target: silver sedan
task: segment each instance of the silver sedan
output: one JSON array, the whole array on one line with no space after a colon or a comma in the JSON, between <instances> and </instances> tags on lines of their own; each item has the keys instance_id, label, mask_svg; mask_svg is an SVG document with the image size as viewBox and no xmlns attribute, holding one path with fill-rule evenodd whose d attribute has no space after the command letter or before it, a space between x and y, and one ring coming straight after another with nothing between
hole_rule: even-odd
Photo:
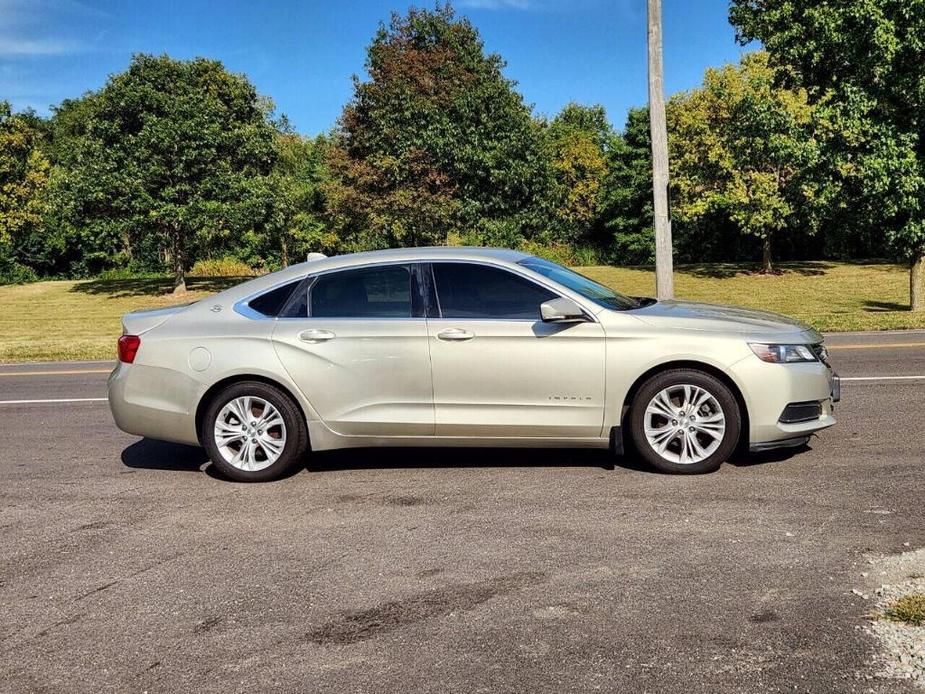
<instances>
[{"instance_id":1,"label":"silver sedan","mask_svg":"<svg viewBox=\"0 0 925 694\"><path fill-rule=\"evenodd\" d=\"M657 469L678 474L714 471L739 448L757 450L805 444L813 432L834 425L833 405L839 398L839 380L830 367L820 333L781 315L700 303L627 297L554 263L511 250L472 248L430 248L379 251L316 259L253 280L187 306L131 313L124 317L118 364L109 379L109 402L117 425L127 433L201 446L226 476L243 481L272 480L294 464L307 451L376 446L485 446L609 448L619 455L629 445Z\"/></svg>"}]
</instances>

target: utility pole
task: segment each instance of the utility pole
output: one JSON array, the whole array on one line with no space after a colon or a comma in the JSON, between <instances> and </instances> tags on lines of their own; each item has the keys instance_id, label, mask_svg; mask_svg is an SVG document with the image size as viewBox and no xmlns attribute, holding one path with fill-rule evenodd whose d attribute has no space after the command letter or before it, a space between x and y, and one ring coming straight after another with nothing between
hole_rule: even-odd
<instances>
[{"instance_id":1,"label":"utility pole","mask_svg":"<svg viewBox=\"0 0 925 694\"><path fill-rule=\"evenodd\" d=\"M648 90L653 173L654 225L656 244L656 296L660 300L673 298L673 269L671 225L668 206L668 191L669 181L667 135L663 79L663 58L661 22L661 0L648 0L648 31L647 36L648 58Z\"/></svg>"}]
</instances>

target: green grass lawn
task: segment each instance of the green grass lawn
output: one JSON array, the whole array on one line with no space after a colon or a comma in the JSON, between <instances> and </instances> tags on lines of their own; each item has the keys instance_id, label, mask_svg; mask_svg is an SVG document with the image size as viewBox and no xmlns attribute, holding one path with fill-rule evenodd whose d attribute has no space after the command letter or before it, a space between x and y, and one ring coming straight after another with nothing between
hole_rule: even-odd
<instances>
[{"instance_id":1,"label":"green grass lawn","mask_svg":"<svg viewBox=\"0 0 925 694\"><path fill-rule=\"evenodd\" d=\"M753 307L792 315L825 331L925 328L925 314L908 311L908 268L899 265L880 263L856 264L820 261L780 264L783 275L754 275L752 266L715 264L677 267L675 278L677 298ZM64 359L114 358L116 339L121 332L120 315L133 310L163 306L199 299L238 282L243 278L195 278L188 281L189 293L183 298L172 296L169 277L124 280L53 281L13 286L0 286L0 362ZM652 295L654 291L653 270L587 266L580 271L629 295Z\"/></svg>"}]
</instances>

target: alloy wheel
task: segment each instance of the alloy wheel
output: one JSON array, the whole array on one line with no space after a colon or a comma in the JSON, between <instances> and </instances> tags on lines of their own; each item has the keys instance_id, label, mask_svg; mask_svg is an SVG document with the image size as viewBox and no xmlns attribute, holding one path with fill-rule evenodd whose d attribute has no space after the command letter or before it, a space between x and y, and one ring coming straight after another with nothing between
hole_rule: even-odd
<instances>
[{"instance_id":1,"label":"alloy wheel","mask_svg":"<svg viewBox=\"0 0 925 694\"><path fill-rule=\"evenodd\" d=\"M718 449L725 437L726 419L723 410L715 396L702 387L690 384L677 384L665 388L656 394L647 405L644 418L644 431L647 442L660 457L669 462L680 464L696 464L706 459Z\"/></svg>"},{"instance_id":2,"label":"alloy wheel","mask_svg":"<svg viewBox=\"0 0 925 694\"><path fill-rule=\"evenodd\" d=\"M262 470L276 462L286 447L287 433L283 417L276 407L265 399L254 396L243 396L232 399L223 406L216 418L213 433L216 447L226 462L239 469L252 472Z\"/></svg>"}]
</instances>

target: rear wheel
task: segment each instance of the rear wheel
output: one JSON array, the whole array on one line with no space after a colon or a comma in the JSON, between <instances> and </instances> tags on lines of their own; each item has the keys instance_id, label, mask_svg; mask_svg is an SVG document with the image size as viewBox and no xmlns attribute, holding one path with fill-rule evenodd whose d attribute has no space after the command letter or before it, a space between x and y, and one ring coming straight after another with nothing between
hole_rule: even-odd
<instances>
[{"instance_id":1,"label":"rear wheel","mask_svg":"<svg viewBox=\"0 0 925 694\"><path fill-rule=\"evenodd\" d=\"M634 444L642 457L661 471L684 474L695 474L715 471L733 452L738 442L741 426L741 415L737 401L727 386L714 376L694 369L674 369L656 375L644 383L635 396L630 411L630 428Z\"/></svg>"},{"instance_id":2,"label":"rear wheel","mask_svg":"<svg viewBox=\"0 0 925 694\"><path fill-rule=\"evenodd\" d=\"M223 474L238 481L266 481L277 478L298 461L307 447L307 435L304 419L298 407L289 396L276 387L260 382L239 382L225 388L209 404L202 421L201 440L212 461Z\"/></svg>"}]
</instances>

